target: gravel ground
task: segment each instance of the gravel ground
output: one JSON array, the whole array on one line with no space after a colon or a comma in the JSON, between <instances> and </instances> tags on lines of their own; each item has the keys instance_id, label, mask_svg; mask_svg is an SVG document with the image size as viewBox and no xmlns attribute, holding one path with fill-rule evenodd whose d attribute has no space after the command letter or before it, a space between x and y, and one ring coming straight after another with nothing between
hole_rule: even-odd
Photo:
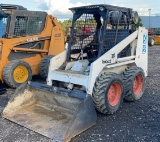
<instances>
[{"instance_id":1,"label":"gravel ground","mask_svg":"<svg viewBox=\"0 0 160 142\"><path fill-rule=\"evenodd\" d=\"M145 92L143 96L139 101L132 103L124 102L121 109L116 113L112 115L103 115L98 113L98 117L97 124L91 128L72 139L72 142L104 142L108 141L112 142L120 142L118 141L127 142L149 142L147 141L154 142L159 142L160 140L160 82L160 70L159 72L160 66L160 46L155 46L153 47L149 47L149 74L146 80L146 87ZM2 118L0 114L0 142L51 142L50 139L43 136ZM14 91L14 89L7 89L7 93L0 96L0 111L1 113L11 95Z\"/></svg>"}]
</instances>

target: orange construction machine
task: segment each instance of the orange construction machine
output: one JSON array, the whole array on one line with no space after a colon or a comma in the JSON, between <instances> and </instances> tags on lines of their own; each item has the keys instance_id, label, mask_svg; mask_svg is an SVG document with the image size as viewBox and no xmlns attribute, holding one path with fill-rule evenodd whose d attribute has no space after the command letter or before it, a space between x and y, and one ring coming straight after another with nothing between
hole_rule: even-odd
<instances>
[{"instance_id":1,"label":"orange construction machine","mask_svg":"<svg viewBox=\"0 0 160 142\"><path fill-rule=\"evenodd\" d=\"M45 12L39 11L29 11L25 8L21 6L17 5L0 4L0 80L1 84L0 91L2 94L5 90L4 86L3 88L3 83L5 83L9 86L13 88L17 87L21 84L32 79L32 75L40 74L42 77L46 78L48 71L49 60L55 55L61 53L64 49L64 38L63 31L61 27L55 17L49 15Z\"/></svg>"}]
</instances>

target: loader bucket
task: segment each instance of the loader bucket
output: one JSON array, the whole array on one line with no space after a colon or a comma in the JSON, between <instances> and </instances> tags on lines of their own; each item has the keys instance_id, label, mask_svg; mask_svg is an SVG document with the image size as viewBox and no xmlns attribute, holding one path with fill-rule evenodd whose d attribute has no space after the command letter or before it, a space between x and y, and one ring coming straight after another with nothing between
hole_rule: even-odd
<instances>
[{"instance_id":1,"label":"loader bucket","mask_svg":"<svg viewBox=\"0 0 160 142\"><path fill-rule=\"evenodd\" d=\"M94 105L91 96L86 96L86 94L81 92L77 90L68 90L61 88L57 88L34 82L24 83L20 87L16 89L15 93L7 105L3 112L3 117L21 125L32 130L50 138L58 142L66 142L71 140L71 138L94 125L96 122L97 117Z\"/></svg>"}]
</instances>

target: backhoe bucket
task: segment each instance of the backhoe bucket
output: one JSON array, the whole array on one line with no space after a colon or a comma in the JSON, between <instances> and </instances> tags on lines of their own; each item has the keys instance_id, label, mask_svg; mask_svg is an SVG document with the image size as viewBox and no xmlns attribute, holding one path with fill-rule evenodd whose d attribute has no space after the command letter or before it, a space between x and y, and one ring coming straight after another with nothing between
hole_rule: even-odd
<instances>
[{"instance_id":1,"label":"backhoe bucket","mask_svg":"<svg viewBox=\"0 0 160 142\"><path fill-rule=\"evenodd\" d=\"M26 83L21 85L20 87L16 89L15 93L4 110L3 113L3 117L21 125L41 134L50 138L58 142L66 142L71 140L71 138L94 125L96 122L97 117L94 105L91 96L86 96L86 94L80 91L76 90L68 90L60 88L53 87L38 83L34 82L29 82L31 83Z\"/></svg>"}]
</instances>

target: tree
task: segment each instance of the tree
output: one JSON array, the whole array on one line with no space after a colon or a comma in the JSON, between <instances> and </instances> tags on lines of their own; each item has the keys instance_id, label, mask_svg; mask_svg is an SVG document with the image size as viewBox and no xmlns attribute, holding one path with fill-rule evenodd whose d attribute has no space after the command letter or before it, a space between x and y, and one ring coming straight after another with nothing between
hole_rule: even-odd
<instances>
[{"instance_id":1,"label":"tree","mask_svg":"<svg viewBox=\"0 0 160 142\"><path fill-rule=\"evenodd\" d=\"M139 27L139 26L142 27L143 26L141 18L139 16L137 24L134 24L133 27L135 29Z\"/></svg>"},{"instance_id":2,"label":"tree","mask_svg":"<svg viewBox=\"0 0 160 142\"><path fill-rule=\"evenodd\" d=\"M72 19L68 19L70 20L58 21L60 25L61 25L66 36L69 35L70 29L72 23Z\"/></svg>"}]
</instances>

